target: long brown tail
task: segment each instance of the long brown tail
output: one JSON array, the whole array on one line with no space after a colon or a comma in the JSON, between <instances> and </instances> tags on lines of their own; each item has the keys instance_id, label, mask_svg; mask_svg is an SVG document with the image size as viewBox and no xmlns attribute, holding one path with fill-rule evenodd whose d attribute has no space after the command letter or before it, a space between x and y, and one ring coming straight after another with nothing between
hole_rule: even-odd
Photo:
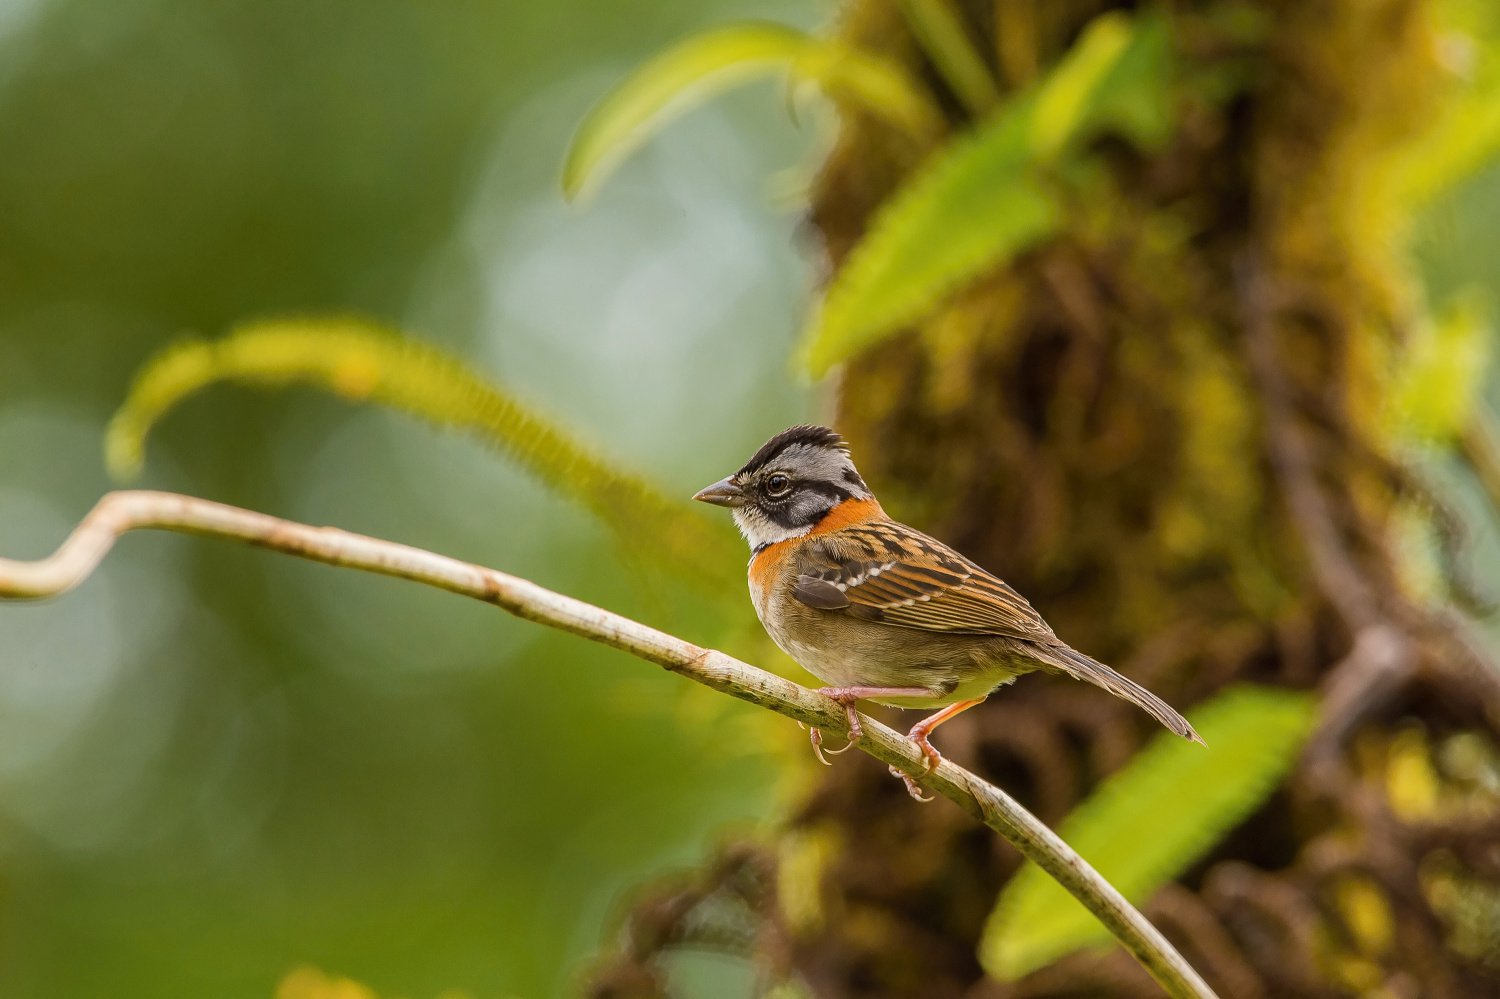
<instances>
[{"instance_id":1,"label":"long brown tail","mask_svg":"<svg viewBox=\"0 0 1500 999\"><path fill-rule=\"evenodd\" d=\"M1039 657L1076 679L1084 680L1140 707L1177 735L1207 745L1182 715L1150 691L1105 665L1064 645L1049 646L1033 645L1034 652Z\"/></svg>"}]
</instances>

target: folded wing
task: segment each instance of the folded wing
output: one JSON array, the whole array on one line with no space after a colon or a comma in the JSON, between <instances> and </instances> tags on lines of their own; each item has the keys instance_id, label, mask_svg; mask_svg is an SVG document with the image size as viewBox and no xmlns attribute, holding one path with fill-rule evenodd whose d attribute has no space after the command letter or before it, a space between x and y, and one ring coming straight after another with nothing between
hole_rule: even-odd
<instances>
[{"instance_id":1,"label":"folded wing","mask_svg":"<svg viewBox=\"0 0 1500 999\"><path fill-rule=\"evenodd\" d=\"M852 526L833 534L822 544L809 546L793 595L804 604L832 612L845 613L899 627L954 634L1006 636L1027 641L1035 658L1058 671L1093 684L1139 706L1179 736L1203 742L1186 719L1156 695L1103 664L1064 645L1026 600L1008 585L938 541L894 521Z\"/></svg>"},{"instance_id":2,"label":"folded wing","mask_svg":"<svg viewBox=\"0 0 1500 999\"><path fill-rule=\"evenodd\" d=\"M962 634L1003 635L1041 643L1055 643L1057 637L1027 601L1010 586L941 543L897 522L856 525L838 532L821 545L810 546L794 594L806 605L912 629Z\"/></svg>"}]
</instances>

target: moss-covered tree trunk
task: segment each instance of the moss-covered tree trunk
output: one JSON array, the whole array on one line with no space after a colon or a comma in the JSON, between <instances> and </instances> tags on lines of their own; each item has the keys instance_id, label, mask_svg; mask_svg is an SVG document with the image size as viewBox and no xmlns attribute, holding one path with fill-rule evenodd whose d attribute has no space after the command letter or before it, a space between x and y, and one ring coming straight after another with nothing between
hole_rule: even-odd
<instances>
[{"instance_id":1,"label":"moss-covered tree trunk","mask_svg":"<svg viewBox=\"0 0 1500 999\"><path fill-rule=\"evenodd\" d=\"M1372 234L1388 232L1379 185L1385 159L1432 110L1435 41L1424 4L1410 0L1170 3L1180 88L1175 137L1149 157L1120 142L1101 147L1108 178L1072 209L1066 233L968 287L917 326L849 363L838 389L838 424L888 511L950 542L1025 592L1064 638L1185 708L1243 680L1320 692L1324 716L1304 756L1269 802L1146 908L1225 999L1352 995L1461 999L1500 994L1500 914L1500 821L1445 805L1462 778L1455 754L1500 727L1500 696L1457 624L1406 593L1392 547L1393 519L1421 490L1391 459L1381 432L1385 363L1404 335L1413 301L1398 261ZM764 857L728 865L761 920L760 957L825 997L1156 996L1160 991L1122 951L1078 953L1011 985L985 979L975 955L982 924L1020 856L953 807L914 804L876 762L853 753L830 770L792 824L796 842L822 844L818 898L774 901L774 865ZM940 747L1054 823L1155 734L1153 721L1127 704L1072 682L1031 676L942 729ZM812 220L834 269L862 236L872 213L917 164L887 128L852 110L818 183ZM1080 0L969 0L960 7L1003 88L1017 88L1058 58L1089 19L1113 4ZM892 0L859 0L841 14L842 38L901 60L943 91Z\"/></svg>"}]
</instances>

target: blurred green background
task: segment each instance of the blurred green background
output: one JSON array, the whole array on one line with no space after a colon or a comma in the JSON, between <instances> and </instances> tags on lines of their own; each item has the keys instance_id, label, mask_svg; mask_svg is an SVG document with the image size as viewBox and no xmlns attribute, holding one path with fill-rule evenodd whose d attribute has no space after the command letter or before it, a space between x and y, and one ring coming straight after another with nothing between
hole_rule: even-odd
<instances>
[{"instance_id":1,"label":"blurred green background","mask_svg":"<svg viewBox=\"0 0 1500 999\"><path fill-rule=\"evenodd\" d=\"M631 160L587 209L566 208L556 190L561 153L582 112L625 70L690 29L750 15L811 27L830 13L822 2L390 0L0 0L0 554L43 556L107 488L100 436L137 366L184 333L214 336L247 317L354 312L400 326L463 356L618 459L683 495L732 469L772 431L819 413L817 394L788 379L786 360L816 271L794 213L776 205L820 143L820 127L790 123L776 88L760 86L692 114ZM85 586L59 602L0 608L0 996L268 997L287 971L306 962L366 982L383 995L504 997L565 995L629 885L694 861L721 828L752 823L772 810L778 768L758 741L729 736L748 711L630 659L446 595L214 543L132 535ZM475 444L380 410L355 408L308 391L267 394L220 386L189 402L156 433L143 483L412 543L510 571L625 613L650 617L682 602L640 585L604 530ZM1435 302L1471 284L1500 288L1500 173L1490 170L1436 208L1416 243ZM726 624L703 606L673 618L688 636L711 642ZM1475 503L1480 565L1497 551L1488 512Z\"/></svg>"},{"instance_id":2,"label":"blurred green background","mask_svg":"<svg viewBox=\"0 0 1500 999\"><path fill-rule=\"evenodd\" d=\"M683 33L727 17L762 16L812 26L822 14L808 2L765 3L262 0L2 0L0 37L0 553L44 555L106 489L100 433L138 365L186 333L217 337L235 322L263 315L354 312L397 325L462 355L617 459L684 495L729 471L770 433L812 413L812 398L784 374L808 279L792 216L769 205L767 179L802 160L816 130L792 125L770 85L697 113L629 165L587 210L564 206L556 182L566 139L590 103L627 68ZM647 665L435 591L159 533L127 538L97 576L62 601L0 608L0 996L270 997L282 975L303 962L362 980L384 995L550 996L565 992L627 886L697 859L717 830L765 814L776 776L771 761L726 732L739 708ZM189 402L154 436L143 485L189 492L286 516L381 535L505 569L627 613L651 615L658 596L637 587L604 529L522 477L488 449L389 412L355 408L308 391L265 394L224 386ZM715 622L678 617L681 627L711 641Z\"/></svg>"}]
</instances>

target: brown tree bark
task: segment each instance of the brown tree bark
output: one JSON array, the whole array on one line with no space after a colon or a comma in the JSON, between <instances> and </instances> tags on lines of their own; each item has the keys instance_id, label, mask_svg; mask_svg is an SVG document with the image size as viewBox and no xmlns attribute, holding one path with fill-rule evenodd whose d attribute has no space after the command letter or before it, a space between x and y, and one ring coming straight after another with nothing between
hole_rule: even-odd
<instances>
[{"instance_id":1,"label":"brown tree bark","mask_svg":"<svg viewBox=\"0 0 1500 999\"><path fill-rule=\"evenodd\" d=\"M1392 521L1403 504L1435 502L1393 458L1381 433L1381 358L1402 340L1413 304L1398 258L1367 236L1380 163L1431 112L1436 76L1429 12L1416 0L1170 4L1183 81L1175 138L1149 157L1120 142L1099 146L1110 180L1062 236L974 283L913 329L851 362L839 386L838 424L889 512L950 542L1025 593L1067 642L1119 668L1182 708L1242 680L1320 691L1324 717L1303 758L1270 801L1146 908L1225 999L1357 995L1454 999L1500 995L1500 915L1478 916L1475 899L1500 899L1500 815L1420 807L1389 793L1397 760L1427 761L1466 738L1493 747L1500 732L1500 685L1458 616L1410 597L1391 544ZM1123 952L1075 955L1009 986L985 979L974 955L982 923L1020 857L955 809L914 804L879 765L851 759L830 770L787 834L826 845L816 912L800 920L775 900L773 855L732 853L696 891L738 905L770 981L792 974L819 997L1135 997L1160 993ZM1014 794L1052 824L1153 736L1152 720L1102 692L1033 675L942 729L943 752ZM811 220L833 269L862 236L871 213L917 165L911 151L852 107L819 182ZM1057 59L1088 19L1115 4L1082 0L972 0L961 5L999 80L1014 88ZM841 13L842 38L901 60L943 91L890 0L857 0ZM602 974L595 995L658 994L660 975L633 992ZM615 970L648 968L657 951L645 946ZM965 124L958 103L947 98L955 129ZM1385 934L1360 928L1371 911Z\"/></svg>"}]
</instances>

